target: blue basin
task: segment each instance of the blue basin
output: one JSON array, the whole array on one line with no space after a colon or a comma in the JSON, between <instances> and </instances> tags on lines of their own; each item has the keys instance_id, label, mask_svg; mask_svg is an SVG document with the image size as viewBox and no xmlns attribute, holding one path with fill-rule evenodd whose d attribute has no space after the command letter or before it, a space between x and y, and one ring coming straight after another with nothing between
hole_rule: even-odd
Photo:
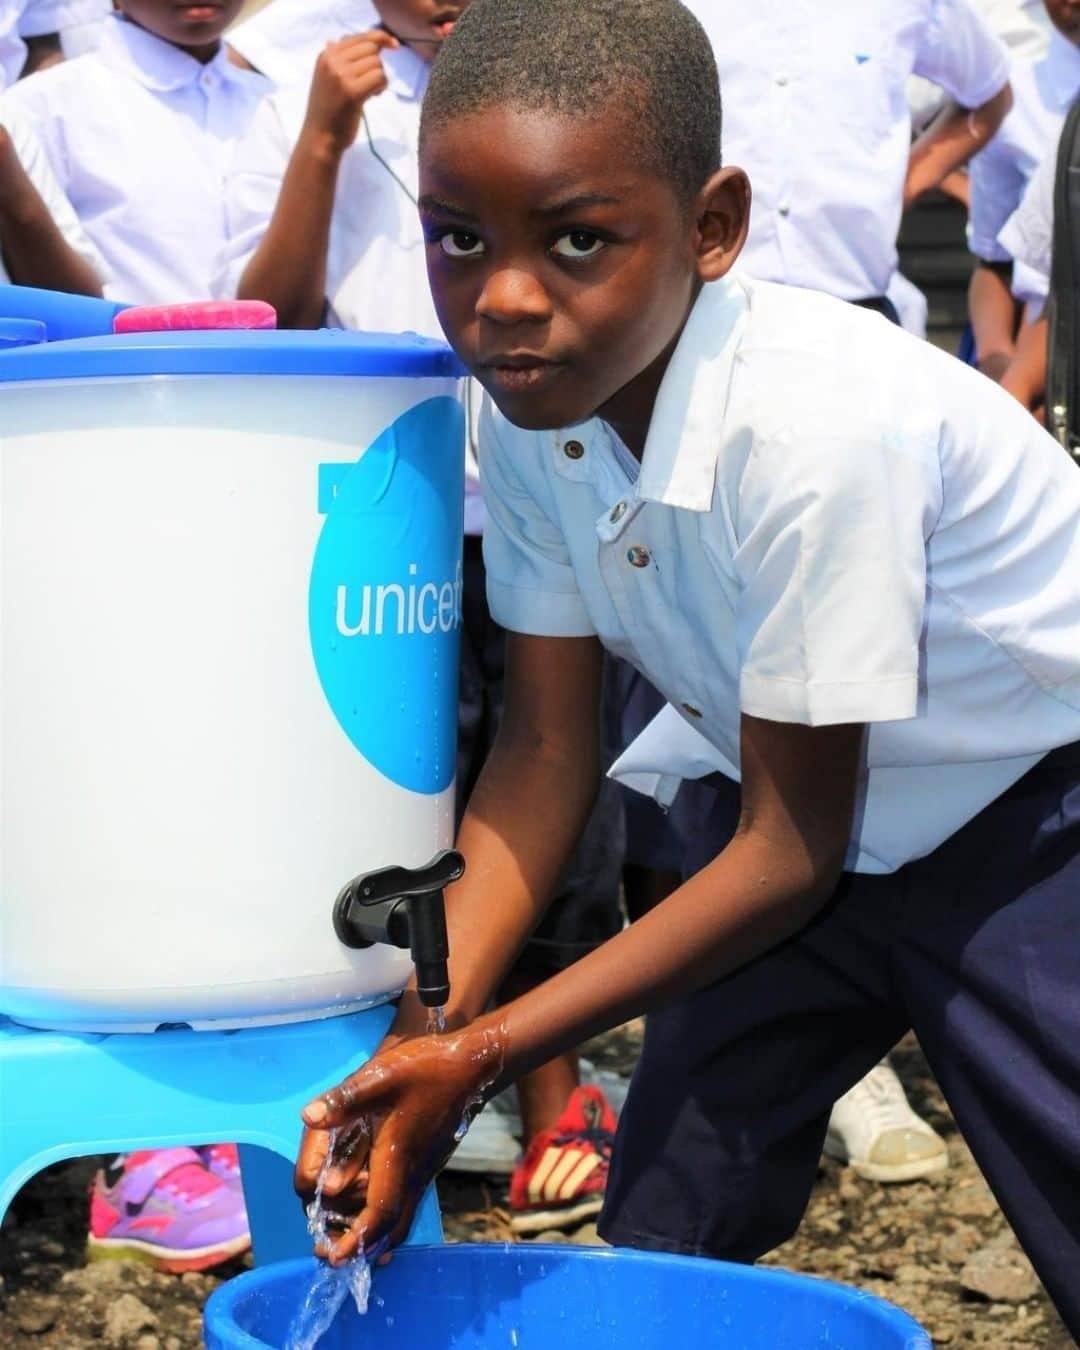
<instances>
[{"instance_id":1,"label":"blue basin","mask_svg":"<svg viewBox=\"0 0 1080 1350\"><path fill-rule=\"evenodd\" d=\"M376 1271L370 1308L363 1318L348 1301L317 1350L689 1350L933 1350L930 1339L907 1314L868 1294L809 1277L694 1258L628 1250L530 1245L417 1246L399 1251L388 1266ZM206 1350L281 1350L291 1319L304 1300L316 1268L314 1260L268 1265L221 1286L207 1304L205 1326Z\"/></svg>"}]
</instances>

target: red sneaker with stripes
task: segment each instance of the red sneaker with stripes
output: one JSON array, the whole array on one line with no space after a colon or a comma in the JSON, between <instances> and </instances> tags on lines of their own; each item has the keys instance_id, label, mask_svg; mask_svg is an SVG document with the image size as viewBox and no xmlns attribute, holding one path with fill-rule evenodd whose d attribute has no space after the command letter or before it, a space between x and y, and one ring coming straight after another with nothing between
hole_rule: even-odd
<instances>
[{"instance_id":1,"label":"red sneaker with stripes","mask_svg":"<svg viewBox=\"0 0 1080 1350\"><path fill-rule=\"evenodd\" d=\"M616 1117L602 1091L594 1086L579 1086L572 1094L555 1127L537 1134L512 1176L510 1189L511 1229L527 1235L554 1228L570 1228L601 1210L616 1127Z\"/></svg>"}]
</instances>

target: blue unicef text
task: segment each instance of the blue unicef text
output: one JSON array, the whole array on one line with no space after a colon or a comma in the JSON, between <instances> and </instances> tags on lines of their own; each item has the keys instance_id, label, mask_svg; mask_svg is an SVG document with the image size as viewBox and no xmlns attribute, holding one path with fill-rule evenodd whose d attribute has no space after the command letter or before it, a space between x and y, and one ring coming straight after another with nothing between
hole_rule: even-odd
<instances>
[{"instance_id":1,"label":"blue unicef text","mask_svg":"<svg viewBox=\"0 0 1080 1350\"><path fill-rule=\"evenodd\" d=\"M385 776L406 789L431 794L448 788L455 771L458 649L461 620L464 421L461 405L451 397L428 399L401 416L352 464L322 464L317 487L319 509L326 517L315 551L309 594L309 621L312 650L319 679L333 714L355 748Z\"/></svg>"}]
</instances>

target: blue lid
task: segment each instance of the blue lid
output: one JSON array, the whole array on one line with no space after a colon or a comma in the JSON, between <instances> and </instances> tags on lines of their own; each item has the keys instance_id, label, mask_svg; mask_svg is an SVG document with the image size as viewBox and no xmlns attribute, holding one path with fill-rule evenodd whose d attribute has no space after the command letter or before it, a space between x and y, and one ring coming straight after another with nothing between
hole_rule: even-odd
<instances>
[{"instance_id":1,"label":"blue lid","mask_svg":"<svg viewBox=\"0 0 1080 1350\"><path fill-rule=\"evenodd\" d=\"M0 349L30 346L45 342L47 338L47 331L45 323L39 320L22 318L0 318Z\"/></svg>"},{"instance_id":2,"label":"blue lid","mask_svg":"<svg viewBox=\"0 0 1080 1350\"><path fill-rule=\"evenodd\" d=\"M441 377L460 378L467 372L446 344L411 334L375 334L330 330L308 331L242 330L238 331L167 331L100 336L48 343L0 353L0 383L126 376L177 375L275 375Z\"/></svg>"}]
</instances>

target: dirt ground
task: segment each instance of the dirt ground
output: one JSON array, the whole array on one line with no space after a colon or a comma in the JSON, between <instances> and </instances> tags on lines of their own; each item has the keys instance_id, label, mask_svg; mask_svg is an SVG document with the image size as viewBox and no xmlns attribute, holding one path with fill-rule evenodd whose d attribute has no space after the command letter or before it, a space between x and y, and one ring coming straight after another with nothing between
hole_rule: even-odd
<instances>
[{"instance_id":1,"label":"dirt ground","mask_svg":"<svg viewBox=\"0 0 1080 1350\"><path fill-rule=\"evenodd\" d=\"M807 1216L798 1235L766 1258L766 1263L858 1285L903 1306L928 1328L937 1345L1005 1350L1066 1350L1075 1344L1060 1323L957 1132L916 1045L904 1043L893 1058L915 1106L948 1140L952 1166L938 1183L885 1187L858 1180L850 1171L824 1159ZM244 1267L244 1261L209 1275L164 1276L133 1264L113 1262L84 1266L86 1191L94 1163L88 1160L60 1165L39 1176L20 1193L3 1228L0 1250L0 1350L193 1350L200 1345L201 1306L218 1283ZM439 1185L449 1240L510 1240L505 1186L447 1173ZM595 1041L588 1053L600 1065L628 1072L639 1044L636 1026ZM568 1240L596 1243L595 1226L585 1225Z\"/></svg>"}]
</instances>

